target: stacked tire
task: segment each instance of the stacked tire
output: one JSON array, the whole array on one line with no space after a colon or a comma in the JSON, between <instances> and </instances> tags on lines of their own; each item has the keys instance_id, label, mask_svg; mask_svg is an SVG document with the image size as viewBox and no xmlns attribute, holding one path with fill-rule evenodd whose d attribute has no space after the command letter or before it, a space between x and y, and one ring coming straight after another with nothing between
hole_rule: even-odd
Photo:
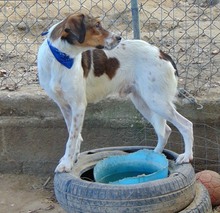
<instances>
[{"instance_id":1,"label":"stacked tire","mask_svg":"<svg viewBox=\"0 0 220 213\"><path fill-rule=\"evenodd\" d=\"M118 147L98 149L85 152L81 154L71 173L56 173L54 179L54 187L56 198L64 210L69 213L140 213L173 213L177 212L186 213L207 213L212 212L211 203L207 190L200 184L196 182L194 170L191 164L185 164L179 165L175 164L175 160L178 154L168 150L164 150L164 153L169 160L169 177L159 180L143 183L131 185L116 185L94 182L93 169L97 162L107 157L115 155L122 155L136 151L140 149L152 149L152 147L142 147Z\"/></svg>"}]
</instances>

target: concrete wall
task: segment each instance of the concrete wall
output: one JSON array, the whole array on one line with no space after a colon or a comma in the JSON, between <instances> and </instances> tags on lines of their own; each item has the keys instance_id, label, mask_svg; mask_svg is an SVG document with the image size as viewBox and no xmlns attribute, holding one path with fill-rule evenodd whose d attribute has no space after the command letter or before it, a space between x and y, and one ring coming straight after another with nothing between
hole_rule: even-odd
<instances>
[{"instance_id":1,"label":"concrete wall","mask_svg":"<svg viewBox=\"0 0 220 213\"><path fill-rule=\"evenodd\" d=\"M68 136L64 121L60 112L56 105L37 87L15 92L0 92L0 172L21 173L33 173L38 174L53 173L54 169L64 152L66 140ZM87 110L82 134L84 139L82 146L82 151L97 148L112 146L141 145L156 145L156 139L154 131L150 125L145 122L129 101L107 100L95 105L89 105ZM177 108L180 112L194 122L195 142L195 163L198 169L202 169L206 167L219 171L220 165L216 162L220 158L219 154L220 146L220 101L203 102L204 106L203 110L196 110L195 105L187 104ZM181 137L178 131L173 127L174 131L166 148L179 152L183 152L183 145Z\"/></svg>"}]
</instances>

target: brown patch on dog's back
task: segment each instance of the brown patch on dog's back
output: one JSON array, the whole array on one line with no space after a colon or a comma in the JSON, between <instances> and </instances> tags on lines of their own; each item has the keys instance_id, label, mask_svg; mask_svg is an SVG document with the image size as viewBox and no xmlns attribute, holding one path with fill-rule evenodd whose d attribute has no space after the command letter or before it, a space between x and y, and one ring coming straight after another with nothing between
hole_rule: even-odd
<instances>
[{"instance_id":1,"label":"brown patch on dog's back","mask_svg":"<svg viewBox=\"0 0 220 213\"><path fill-rule=\"evenodd\" d=\"M160 49L160 53L159 58L167 61L170 61L175 70L176 70L175 75L178 76L179 76L177 68L175 63L171 57L167 54L165 53L161 50Z\"/></svg>"},{"instance_id":2,"label":"brown patch on dog's back","mask_svg":"<svg viewBox=\"0 0 220 213\"><path fill-rule=\"evenodd\" d=\"M82 59L81 63L84 71L84 77L86 78L88 75L91 68L91 51L89 50L87 51L82 53Z\"/></svg>"},{"instance_id":3,"label":"brown patch on dog's back","mask_svg":"<svg viewBox=\"0 0 220 213\"><path fill-rule=\"evenodd\" d=\"M107 58L107 56L103 50L98 50L98 49L93 51L93 59L94 71L94 75L98 77L104 74L106 74L111 80L115 75L117 70L120 66L120 64L117 58Z\"/></svg>"}]
</instances>

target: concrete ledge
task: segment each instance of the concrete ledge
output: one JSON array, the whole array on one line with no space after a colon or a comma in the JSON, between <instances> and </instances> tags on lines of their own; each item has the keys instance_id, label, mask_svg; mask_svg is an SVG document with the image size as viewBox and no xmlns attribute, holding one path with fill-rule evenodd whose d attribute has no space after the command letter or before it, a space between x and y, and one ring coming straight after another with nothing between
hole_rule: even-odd
<instances>
[{"instance_id":1,"label":"concrete ledge","mask_svg":"<svg viewBox=\"0 0 220 213\"><path fill-rule=\"evenodd\" d=\"M68 135L63 118L57 106L46 96L44 92L37 87L32 87L25 90L14 92L1 92L0 99L0 172L21 173L37 173L39 174L52 173L59 160L64 153L65 145ZM144 120L129 101L107 100L95 105L89 105L87 110L82 134L84 139L82 146L82 151L97 148L112 146L141 145L156 145L156 139L153 128L148 124ZM220 132L215 130L220 127L220 99L213 101L203 101L204 110L197 110L192 104L186 104L178 107L178 111L194 122L195 142L195 153L196 157L195 162L201 169L204 157L204 151L201 147L206 146L206 156L211 158L209 167L215 170L220 169L217 163L218 157L218 152L214 152L212 148L207 147L207 141L213 141L212 147L216 146L218 151L220 140L216 141L216 137L220 138ZM168 143L167 148L177 152L182 152L183 148L182 140L180 134L172 127L174 130ZM210 126L204 133L204 123Z\"/></svg>"}]
</instances>

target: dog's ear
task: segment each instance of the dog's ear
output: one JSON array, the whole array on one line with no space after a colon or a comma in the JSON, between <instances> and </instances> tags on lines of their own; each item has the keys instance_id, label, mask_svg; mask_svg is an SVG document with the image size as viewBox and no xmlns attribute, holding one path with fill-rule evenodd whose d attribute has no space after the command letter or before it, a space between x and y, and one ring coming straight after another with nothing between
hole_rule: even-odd
<instances>
[{"instance_id":1,"label":"dog's ear","mask_svg":"<svg viewBox=\"0 0 220 213\"><path fill-rule=\"evenodd\" d=\"M80 43L83 43L85 39L86 31L85 21L85 17L83 14L79 14L81 15L70 16L66 21L65 27L63 33L61 37L62 39L66 39L69 43L74 44L76 41Z\"/></svg>"}]
</instances>

